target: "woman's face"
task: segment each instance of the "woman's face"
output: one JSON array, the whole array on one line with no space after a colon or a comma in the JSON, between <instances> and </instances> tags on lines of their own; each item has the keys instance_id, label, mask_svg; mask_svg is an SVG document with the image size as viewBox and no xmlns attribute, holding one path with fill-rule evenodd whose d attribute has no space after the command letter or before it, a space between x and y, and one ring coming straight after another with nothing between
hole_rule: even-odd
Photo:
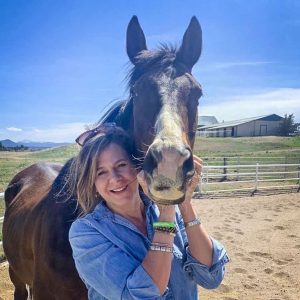
<instances>
[{"instance_id":1,"label":"woman's face","mask_svg":"<svg viewBox=\"0 0 300 300\"><path fill-rule=\"evenodd\" d=\"M114 210L122 207L134 204L137 199L138 191L137 173L130 161L126 152L118 145L114 143L111 143L101 152L98 158L97 170L95 184L96 190L104 199L109 207Z\"/></svg>"}]
</instances>

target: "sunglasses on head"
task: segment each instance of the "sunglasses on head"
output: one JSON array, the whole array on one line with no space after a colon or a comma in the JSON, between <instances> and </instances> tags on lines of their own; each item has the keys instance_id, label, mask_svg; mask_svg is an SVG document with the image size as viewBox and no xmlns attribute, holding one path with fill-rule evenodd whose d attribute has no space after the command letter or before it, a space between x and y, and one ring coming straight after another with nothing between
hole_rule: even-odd
<instances>
[{"instance_id":1,"label":"sunglasses on head","mask_svg":"<svg viewBox=\"0 0 300 300\"><path fill-rule=\"evenodd\" d=\"M117 127L115 123L105 123L97 126L96 128L88 130L83 133L78 137L75 140L78 145L82 146L90 139L96 136L101 135L105 135L109 133L115 132Z\"/></svg>"}]
</instances>

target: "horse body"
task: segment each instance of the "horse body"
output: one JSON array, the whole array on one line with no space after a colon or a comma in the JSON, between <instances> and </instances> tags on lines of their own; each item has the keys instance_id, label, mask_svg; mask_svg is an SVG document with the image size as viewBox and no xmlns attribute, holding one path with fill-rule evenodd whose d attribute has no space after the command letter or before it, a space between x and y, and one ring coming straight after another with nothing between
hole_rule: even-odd
<instances>
[{"instance_id":1,"label":"horse body","mask_svg":"<svg viewBox=\"0 0 300 300\"><path fill-rule=\"evenodd\" d=\"M34 269L34 258L37 252L34 249L33 245L35 244L36 230L39 228L38 223L38 219L34 218L33 215L39 205L50 190L54 180L58 174L62 166L57 164L53 164L37 163L25 169L19 173L13 178L5 192L5 201L6 205L5 218L3 225L3 247L8 260L10 264L9 271L11 279L15 286L15 299L27 299L27 292L25 287L25 283L33 287Z\"/></svg>"},{"instance_id":2,"label":"horse body","mask_svg":"<svg viewBox=\"0 0 300 300\"><path fill-rule=\"evenodd\" d=\"M156 202L166 204L175 204L183 201L187 179L193 175L193 165L192 150L194 142L197 122L197 104L202 90L191 74L191 69L198 59L201 51L201 29L197 20L193 18L184 36L182 44L179 50L163 47L157 51L147 50L145 37L136 17L133 17L128 26L127 33L127 53L134 66L129 80L130 95L129 100L116 104L99 122L114 122L125 129L133 136L137 150L136 155L142 159L150 192ZM5 192L6 211L3 226L3 247L9 263L10 276L15 288L15 299L27 299L26 283L32 289L33 299L87 299L87 291L76 270L68 237L69 228L78 215L76 199L75 195L70 195L67 185L72 159L64 167L48 164L36 164L22 171L13 178Z\"/></svg>"}]
</instances>

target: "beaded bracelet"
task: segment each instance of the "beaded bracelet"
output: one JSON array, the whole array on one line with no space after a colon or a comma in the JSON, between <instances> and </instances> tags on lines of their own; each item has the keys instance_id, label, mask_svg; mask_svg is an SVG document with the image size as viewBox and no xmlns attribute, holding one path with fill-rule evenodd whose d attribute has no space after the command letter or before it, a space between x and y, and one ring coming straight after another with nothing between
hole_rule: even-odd
<instances>
[{"instance_id":1,"label":"beaded bracelet","mask_svg":"<svg viewBox=\"0 0 300 300\"><path fill-rule=\"evenodd\" d=\"M176 235L177 231L175 223L171 222L166 222L163 221L159 222L154 222L153 225L154 231L157 231L167 233L174 236Z\"/></svg>"},{"instance_id":2,"label":"beaded bracelet","mask_svg":"<svg viewBox=\"0 0 300 300\"><path fill-rule=\"evenodd\" d=\"M175 237L177 232L176 228L167 228L161 227L158 227L154 228L154 230L155 232L166 233L170 235Z\"/></svg>"},{"instance_id":3,"label":"beaded bracelet","mask_svg":"<svg viewBox=\"0 0 300 300\"><path fill-rule=\"evenodd\" d=\"M172 253L173 251L173 247L170 247L166 244L162 244L152 243L150 246L150 250L155 251L159 251L163 252Z\"/></svg>"},{"instance_id":4,"label":"beaded bracelet","mask_svg":"<svg viewBox=\"0 0 300 300\"><path fill-rule=\"evenodd\" d=\"M185 222L185 224L184 222L185 228L187 228L197 225L201 224L201 222L199 218L195 218L195 219L189 222Z\"/></svg>"}]
</instances>

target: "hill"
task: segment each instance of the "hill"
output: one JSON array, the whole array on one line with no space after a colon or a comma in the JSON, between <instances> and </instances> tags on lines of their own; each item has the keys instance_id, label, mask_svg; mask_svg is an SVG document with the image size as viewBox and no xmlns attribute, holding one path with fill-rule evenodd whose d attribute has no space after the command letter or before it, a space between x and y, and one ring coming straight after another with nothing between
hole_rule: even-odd
<instances>
[{"instance_id":1,"label":"hill","mask_svg":"<svg viewBox=\"0 0 300 300\"><path fill-rule=\"evenodd\" d=\"M0 140L0 144L1 143L3 147L9 148L13 148L23 146L33 150L37 150L42 149L51 148L63 146L70 144L71 143L64 143L46 142L36 142L27 140L16 142L14 142L9 139L4 139L6 140Z\"/></svg>"},{"instance_id":2,"label":"hill","mask_svg":"<svg viewBox=\"0 0 300 300\"><path fill-rule=\"evenodd\" d=\"M4 139L6 140L0 140L0 144L1 143L3 147L9 148L13 148L19 146L18 144L8 139Z\"/></svg>"}]
</instances>

